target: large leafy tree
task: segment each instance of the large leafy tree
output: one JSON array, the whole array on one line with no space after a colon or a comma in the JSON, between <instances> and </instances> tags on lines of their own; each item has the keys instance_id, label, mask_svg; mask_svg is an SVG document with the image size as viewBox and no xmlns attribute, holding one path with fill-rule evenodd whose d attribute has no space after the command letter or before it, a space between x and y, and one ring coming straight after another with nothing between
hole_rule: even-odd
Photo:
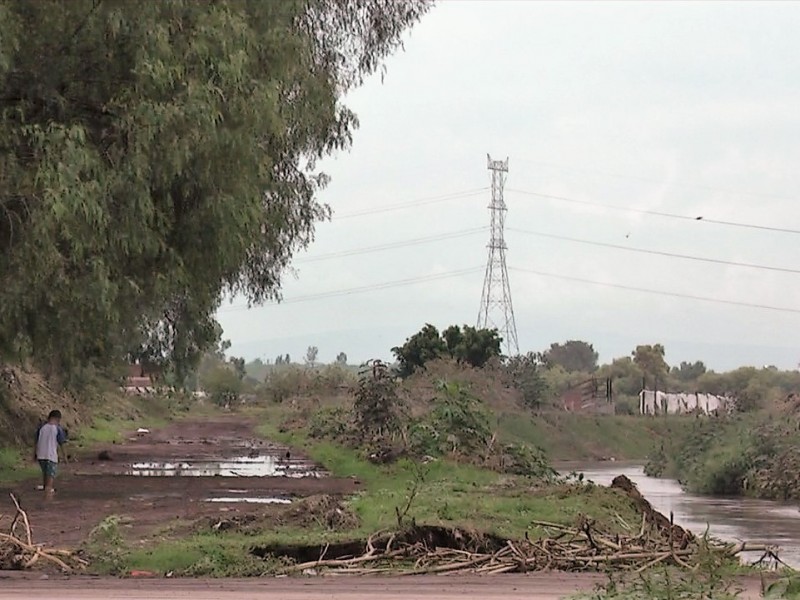
<instances>
[{"instance_id":1,"label":"large leafy tree","mask_svg":"<svg viewBox=\"0 0 800 600\"><path fill-rule=\"evenodd\" d=\"M401 376L407 376L423 366L429 361L439 358L451 358L474 367L483 367L491 358L500 356L502 339L496 330L479 329L466 325L462 327L452 325L440 333L436 327L427 323L421 330L406 340L402 346L391 348L399 363Z\"/></svg>"},{"instance_id":2,"label":"large leafy tree","mask_svg":"<svg viewBox=\"0 0 800 600\"><path fill-rule=\"evenodd\" d=\"M215 0L158 0L137 3L118 0L0 0L0 349L4 355L33 359L40 367L70 367L78 364L111 362L127 355L182 367L191 364L219 339L213 316L224 294L242 293L254 304L279 297L280 276L294 252L311 241L315 224L330 212L314 196L327 179L314 165L319 158L349 145L357 117L341 102L342 96L380 66L383 58L398 47L403 33L429 9L428 0Z\"/></svg>"}]
</instances>

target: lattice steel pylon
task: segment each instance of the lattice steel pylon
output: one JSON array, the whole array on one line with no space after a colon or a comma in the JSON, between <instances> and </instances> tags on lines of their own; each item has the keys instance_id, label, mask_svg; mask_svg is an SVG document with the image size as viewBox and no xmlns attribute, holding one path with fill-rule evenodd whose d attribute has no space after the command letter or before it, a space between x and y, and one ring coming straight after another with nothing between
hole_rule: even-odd
<instances>
[{"instance_id":1,"label":"lattice steel pylon","mask_svg":"<svg viewBox=\"0 0 800 600\"><path fill-rule=\"evenodd\" d=\"M519 354L519 348L506 260L507 247L504 238L505 217L507 209L504 200L503 191L508 171L508 157L505 161L493 160L487 153L487 162L491 175L492 200L489 207L491 216L490 239L488 245L488 257L477 324L478 328L497 329L504 341L506 356L514 356Z\"/></svg>"}]
</instances>

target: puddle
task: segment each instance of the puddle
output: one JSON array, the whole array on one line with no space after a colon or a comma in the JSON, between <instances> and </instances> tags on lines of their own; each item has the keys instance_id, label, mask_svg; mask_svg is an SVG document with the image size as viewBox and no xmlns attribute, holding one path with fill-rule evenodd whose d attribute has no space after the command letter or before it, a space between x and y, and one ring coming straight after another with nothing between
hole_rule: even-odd
<instances>
[{"instance_id":1,"label":"puddle","mask_svg":"<svg viewBox=\"0 0 800 600\"><path fill-rule=\"evenodd\" d=\"M270 498L248 497L222 497L218 498L209 498L205 500L206 502L221 503L236 503L269 504L291 504L292 500L284 498Z\"/></svg>"},{"instance_id":2,"label":"puddle","mask_svg":"<svg viewBox=\"0 0 800 600\"><path fill-rule=\"evenodd\" d=\"M325 476L324 472L318 469L312 464L302 461L290 461L271 455L242 457L215 461L138 462L132 464L126 472L127 475L149 477L169 476L224 477L285 477L296 478L313 477L317 478Z\"/></svg>"}]
</instances>

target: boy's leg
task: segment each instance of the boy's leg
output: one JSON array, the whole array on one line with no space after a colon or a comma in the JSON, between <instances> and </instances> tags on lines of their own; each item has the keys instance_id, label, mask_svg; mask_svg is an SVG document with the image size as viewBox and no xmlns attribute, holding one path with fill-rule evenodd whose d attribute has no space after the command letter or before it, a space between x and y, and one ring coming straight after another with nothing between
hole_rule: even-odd
<instances>
[{"instance_id":1,"label":"boy's leg","mask_svg":"<svg viewBox=\"0 0 800 600\"><path fill-rule=\"evenodd\" d=\"M47 471L45 481L45 492L50 494L54 493L54 483L56 475L57 467L57 463L51 461L47 461Z\"/></svg>"},{"instance_id":2,"label":"boy's leg","mask_svg":"<svg viewBox=\"0 0 800 600\"><path fill-rule=\"evenodd\" d=\"M45 490L47 488L48 478L48 470L47 461L38 460L42 474L42 490Z\"/></svg>"}]
</instances>

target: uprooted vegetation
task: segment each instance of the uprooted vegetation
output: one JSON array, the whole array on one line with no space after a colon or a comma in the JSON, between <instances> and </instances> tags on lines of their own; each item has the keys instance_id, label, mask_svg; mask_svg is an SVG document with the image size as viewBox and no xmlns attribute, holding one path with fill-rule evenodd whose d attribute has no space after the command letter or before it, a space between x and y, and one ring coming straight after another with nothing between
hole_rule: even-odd
<instances>
[{"instance_id":1,"label":"uprooted vegetation","mask_svg":"<svg viewBox=\"0 0 800 600\"><path fill-rule=\"evenodd\" d=\"M373 463L391 462L403 457L422 461L440 458L487 468L505 473L552 479L555 474L541 449L524 443L505 443L498 440L498 433L492 426L492 414L486 405L472 390L471 386L460 381L437 380L428 390L417 380L411 380L412 386L401 386L385 364L379 361L370 361L362 371L351 403L317 410L306 424L311 438L328 440L362 451ZM289 428L305 425L293 416L287 423ZM427 397L413 396L421 390Z\"/></svg>"}]
</instances>

